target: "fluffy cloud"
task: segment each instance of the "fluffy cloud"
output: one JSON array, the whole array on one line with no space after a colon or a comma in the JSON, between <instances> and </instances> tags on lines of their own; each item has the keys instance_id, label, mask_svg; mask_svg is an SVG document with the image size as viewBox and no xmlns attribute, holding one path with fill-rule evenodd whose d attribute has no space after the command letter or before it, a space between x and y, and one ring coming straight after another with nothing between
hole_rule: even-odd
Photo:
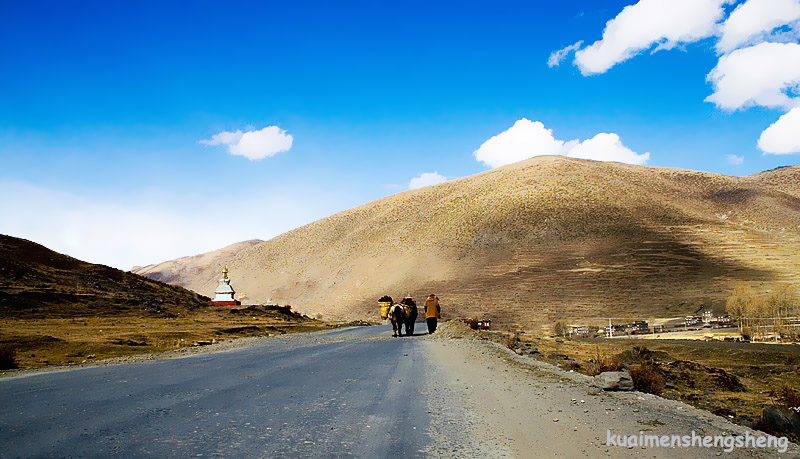
<instances>
[{"instance_id":1,"label":"fluffy cloud","mask_svg":"<svg viewBox=\"0 0 800 459\"><path fill-rule=\"evenodd\" d=\"M431 173L427 172L421 174L418 176L411 179L408 186L409 189L416 189L420 188L439 184L447 181L447 177L441 175L436 172Z\"/></svg>"},{"instance_id":2,"label":"fluffy cloud","mask_svg":"<svg viewBox=\"0 0 800 459\"><path fill-rule=\"evenodd\" d=\"M202 140L198 142L202 144L217 146L215 145L227 145L236 144L242 138L243 134L242 130L238 130L233 132L224 131L220 133L213 135L210 140Z\"/></svg>"},{"instance_id":3,"label":"fluffy cloud","mask_svg":"<svg viewBox=\"0 0 800 459\"><path fill-rule=\"evenodd\" d=\"M565 142L554 138L550 129L546 129L541 122L534 122L523 117L507 130L494 136L485 142L473 153L476 159L493 168L517 162L534 156L547 155L565 155L571 146L578 142L573 140L569 146L565 146Z\"/></svg>"},{"instance_id":4,"label":"fluffy cloud","mask_svg":"<svg viewBox=\"0 0 800 459\"><path fill-rule=\"evenodd\" d=\"M768 154L787 154L800 153L800 107L793 109L779 118L776 122L769 126L761 135L758 141L758 148Z\"/></svg>"},{"instance_id":5,"label":"fluffy cloud","mask_svg":"<svg viewBox=\"0 0 800 459\"><path fill-rule=\"evenodd\" d=\"M548 60L548 67L552 68L553 67L557 66L572 52L579 50L583 44L583 41L579 41L575 43L559 50L552 52Z\"/></svg>"},{"instance_id":6,"label":"fluffy cloud","mask_svg":"<svg viewBox=\"0 0 800 459\"><path fill-rule=\"evenodd\" d=\"M613 19L607 22L602 39L575 53L575 62L584 75L603 73L615 65L628 59L643 51L656 46L655 51L662 49L670 49L681 44L694 42L714 34L717 22L724 16L723 6L728 0L642 0L637 3L626 7Z\"/></svg>"},{"instance_id":7,"label":"fluffy cloud","mask_svg":"<svg viewBox=\"0 0 800 459\"><path fill-rule=\"evenodd\" d=\"M726 155L725 157L730 165L738 165L742 164L744 160L744 156L730 155Z\"/></svg>"},{"instance_id":8,"label":"fluffy cloud","mask_svg":"<svg viewBox=\"0 0 800 459\"><path fill-rule=\"evenodd\" d=\"M580 42L552 53L547 61L550 67L556 66L576 49L574 61L584 75L602 73L618 63L655 46L653 52L715 35L720 37L715 47L722 56L706 78L712 85L714 92L704 100L726 110L734 110L755 106L792 110L763 132L758 142L759 148L766 153L783 154L799 152L796 132L800 126L795 109L800 106L800 44L796 43L800 38L800 0L747 0L740 3L721 24L725 15L724 6L736 0L641 0L636 4L626 7L613 19L607 22L602 39L580 50ZM743 157L728 154L730 164L741 164Z\"/></svg>"},{"instance_id":9,"label":"fluffy cloud","mask_svg":"<svg viewBox=\"0 0 800 459\"><path fill-rule=\"evenodd\" d=\"M768 34L778 27L794 23L795 29L798 25L796 21L800 18L800 0L748 0L735 9L721 27L722 36L716 46L717 50L722 53L727 53L743 45L764 40Z\"/></svg>"},{"instance_id":10,"label":"fluffy cloud","mask_svg":"<svg viewBox=\"0 0 800 459\"><path fill-rule=\"evenodd\" d=\"M773 43L765 42L757 45L736 50L720 58L716 67L706 77L714 85L714 93L706 98L706 101L711 102L724 109L732 110L757 105L780 108L791 108L798 105L797 98L791 98L786 92L796 91L800 82L800 45L793 43Z\"/></svg>"},{"instance_id":11,"label":"fluffy cloud","mask_svg":"<svg viewBox=\"0 0 800 459\"><path fill-rule=\"evenodd\" d=\"M623 145L618 135L611 133L601 133L582 142L578 140L564 141L556 139L553 135L551 129L546 129L541 122L534 122L524 118L517 121L511 128L491 138L485 142L473 153L476 159L493 168L513 163L536 156L549 155L560 155L602 161L615 161L633 164L645 164L649 159L649 153L637 154Z\"/></svg>"},{"instance_id":12,"label":"fluffy cloud","mask_svg":"<svg viewBox=\"0 0 800 459\"><path fill-rule=\"evenodd\" d=\"M278 153L287 151L291 148L293 141L293 137L277 126L268 126L260 130L252 130L245 132L238 130L234 132L224 131L214 135L208 140L202 140L198 143L209 145L227 145L229 153L246 157L251 160L258 160L273 156Z\"/></svg>"},{"instance_id":13,"label":"fluffy cloud","mask_svg":"<svg viewBox=\"0 0 800 459\"><path fill-rule=\"evenodd\" d=\"M592 138L574 146L566 155L571 157L601 161L613 161L631 164L636 164L641 165L646 164L649 159L650 153L638 154L629 149L623 145L618 135L613 133L599 133Z\"/></svg>"}]
</instances>

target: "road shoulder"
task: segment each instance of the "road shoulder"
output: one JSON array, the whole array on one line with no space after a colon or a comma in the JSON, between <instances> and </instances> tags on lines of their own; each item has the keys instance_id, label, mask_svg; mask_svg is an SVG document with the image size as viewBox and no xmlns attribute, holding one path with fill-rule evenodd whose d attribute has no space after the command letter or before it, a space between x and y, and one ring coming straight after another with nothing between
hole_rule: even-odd
<instances>
[{"instance_id":1,"label":"road shoulder","mask_svg":"<svg viewBox=\"0 0 800 459\"><path fill-rule=\"evenodd\" d=\"M729 453L720 448L630 448L606 445L608 433L626 435L691 435L692 431L700 435L765 435L751 429L733 424L722 418L682 403L638 392L602 392L591 396L590 377L564 371L546 363L518 355L495 343L466 334L448 333L446 328L444 333L424 342L439 369L436 376L442 381L439 399L450 401L441 406L459 405L464 411L457 415L463 419L465 431L460 433L461 442L486 449L483 454L492 457L572 457L623 456L672 457L690 455L694 457L716 457L721 454L731 457L794 457L800 453L798 446L790 444L787 453L779 454L773 449L736 449ZM447 441L447 426L452 422L447 412L433 413L431 435L434 441Z\"/></svg>"}]
</instances>

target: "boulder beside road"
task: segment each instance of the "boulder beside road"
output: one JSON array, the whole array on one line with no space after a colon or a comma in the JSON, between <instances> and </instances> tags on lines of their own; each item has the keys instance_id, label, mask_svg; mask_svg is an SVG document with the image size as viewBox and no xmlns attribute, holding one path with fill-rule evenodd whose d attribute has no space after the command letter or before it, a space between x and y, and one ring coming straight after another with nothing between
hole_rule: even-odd
<instances>
[{"instance_id":1,"label":"boulder beside road","mask_svg":"<svg viewBox=\"0 0 800 459\"><path fill-rule=\"evenodd\" d=\"M800 435L800 413L794 409L781 409L774 407L766 407L762 413L762 419L765 426L770 432L781 433L786 433L793 432L797 435Z\"/></svg>"},{"instance_id":2,"label":"boulder beside road","mask_svg":"<svg viewBox=\"0 0 800 459\"><path fill-rule=\"evenodd\" d=\"M609 391L630 391L634 390L634 385L629 373L625 371L610 371L608 372L603 372L594 377L594 384L601 389Z\"/></svg>"}]
</instances>

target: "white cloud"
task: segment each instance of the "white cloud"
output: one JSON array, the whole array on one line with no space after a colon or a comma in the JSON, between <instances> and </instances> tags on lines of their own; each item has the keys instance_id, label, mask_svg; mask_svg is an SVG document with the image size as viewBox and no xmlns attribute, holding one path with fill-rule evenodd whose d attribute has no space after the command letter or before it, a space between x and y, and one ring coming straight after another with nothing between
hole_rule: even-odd
<instances>
[{"instance_id":1,"label":"white cloud","mask_svg":"<svg viewBox=\"0 0 800 459\"><path fill-rule=\"evenodd\" d=\"M614 161L632 164L645 164L649 159L649 153L638 154L624 146L617 135L613 133L600 133L582 142L578 140L564 141L556 139L553 135L551 129L546 129L540 121L533 122L524 118L517 121L511 128L491 138L485 142L473 153L476 159L493 168L509 164L533 157L545 155L560 155L602 161Z\"/></svg>"},{"instance_id":2,"label":"white cloud","mask_svg":"<svg viewBox=\"0 0 800 459\"><path fill-rule=\"evenodd\" d=\"M203 144L216 146L217 145L229 145L238 143L242 137L244 133L240 130L236 130L238 131L232 132L224 131L213 135L211 139L207 140L200 140L199 143Z\"/></svg>"},{"instance_id":3,"label":"white cloud","mask_svg":"<svg viewBox=\"0 0 800 459\"><path fill-rule=\"evenodd\" d=\"M427 172L426 173L422 173L418 176L411 179L408 186L409 189L416 189L420 188L439 184L447 181L447 177L441 175L436 172L431 173Z\"/></svg>"},{"instance_id":4,"label":"white cloud","mask_svg":"<svg viewBox=\"0 0 800 459\"><path fill-rule=\"evenodd\" d=\"M641 0L637 3L626 7L613 19L607 22L602 38L591 45L575 52L575 62L584 75L603 73L618 63L622 62L656 45L655 50L670 49L681 44L694 42L714 34L717 22L724 16L723 6L729 0Z\"/></svg>"},{"instance_id":5,"label":"white cloud","mask_svg":"<svg viewBox=\"0 0 800 459\"><path fill-rule=\"evenodd\" d=\"M800 107L793 109L779 118L776 122L769 126L761 135L758 141L758 147L766 154L787 154L800 153Z\"/></svg>"},{"instance_id":6,"label":"white cloud","mask_svg":"<svg viewBox=\"0 0 800 459\"><path fill-rule=\"evenodd\" d=\"M534 156L547 155L562 155L569 151L570 147L577 143L577 139L568 143L554 138L550 129L546 129L541 122L534 122L522 117L512 127L486 141L473 153L476 159L494 168L520 161Z\"/></svg>"},{"instance_id":7,"label":"white cloud","mask_svg":"<svg viewBox=\"0 0 800 459\"><path fill-rule=\"evenodd\" d=\"M789 96L787 92L796 91L800 82L800 45L793 43L771 43L765 42L750 47L739 49L721 57L716 67L706 76L716 91L705 99L721 108L731 110L757 105L778 108L791 108L798 105L798 100Z\"/></svg>"},{"instance_id":8,"label":"white cloud","mask_svg":"<svg viewBox=\"0 0 800 459\"><path fill-rule=\"evenodd\" d=\"M744 156L739 156L730 154L725 156L727 160L730 165L740 165L742 164L744 160Z\"/></svg>"},{"instance_id":9,"label":"white cloud","mask_svg":"<svg viewBox=\"0 0 800 459\"><path fill-rule=\"evenodd\" d=\"M251 160L258 160L273 156L278 153L287 151L291 148L293 141L293 137L277 126L268 126L260 130L250 130L244 133L240 130L233 132L224 131L214 135L208 140L201 140L199 143L210 145L227 145L229 153L246 157Z\"/></svg>"},{"instance_id":10,"label":"white cloud","mask_svg":"<svg viewBox=\"0 0 800 459\"><path fill-rule=\"evenodd\" d=\"M794 28L798 26L797 21L800 17L800 0L748 0L735 9L721 27L722 36L716 46L717 50L722 53L727 53L743 45L763 41L775 28L794 23ZM773 41L771 36L769 41Z\"/></svg>"},{"instance_id":11,"label":"white cloud","mask_svg":"<svg viewBox=\"0 0 800 459\"><path fill-rule=\"evenodd\" d=\"M552 52L548 60L548 67L552 68L559 65L564 59L566 59L571 52L576 51L580 49L584 41L578 41L578 42L556 51Z\"/></svg>"},{"instance_id":12,"label":"white cloud","mask_svg":"<svg viewBox=\"0 0 800 459\"><path fill-rule=\"evenodd\" d=\"M584 159L588 159L600 161L613 161L631 164L644 165L649 159L650 153L638 154L629 149L623 145L618 135L613 133L599 133L592 138L586 140L575 146L568 152L567 156Z\"/></svg>"},{"instance_id":13,"label":"white cloud","mask_svg":"<svg viewBox=\"0 0 800 459\"><path fill-rule=\"evenodd\" d=\"M654 52L713 36L719 36L716 48L722 55L706 78L713 86L713 93L704 99L725 110L735 110L755 106L791 110L800 107L800 31L800 0L748 0L741 2L734 0L641 0L636 4L626 7L613 19L607 22L602 39L585 48L576 50L574 61L584 75L606 72L609 68L652 47ZM796 137L793 130L798 128L797 115L786 114L763 133L757 145L766 153L785 154L798 152ZM581 46L579 42L551 54L547 64L551 67L558 65L572 51ZM724 6L739 3L722 23L725 13ZM730 164L741 164L743 157L728 155Z\"/></svg>"}]
</instances>

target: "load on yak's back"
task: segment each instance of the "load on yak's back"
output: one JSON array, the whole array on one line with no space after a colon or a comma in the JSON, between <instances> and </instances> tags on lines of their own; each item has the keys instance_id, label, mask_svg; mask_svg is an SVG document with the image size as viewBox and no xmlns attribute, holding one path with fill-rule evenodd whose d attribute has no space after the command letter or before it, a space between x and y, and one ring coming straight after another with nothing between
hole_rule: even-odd
<instances>
[{"instance_id":1,"label":"load on yak's back","mask_svg":"<svg viewBox=\"0 0 800 459\"><path fill-rule=\"evenodd\" d=\"M414 327L418 314L418 309L416 303L410 296L406 296L400 303L394 303L390 296L386 295L378 300L380 316L384 320L388 318L392 324L393 330L393 337L402 336L403 332L402 328L405 326L406 335L410 336L414 334Z\"/></svg>"},{"instance_id":2,"label":"load on yak's back","mask_svg":"<svg viewBox=\"0 0 800 459\"><path fill-rule=\"evenodd\" d=\"M392 297L385 295L378 300L380 316L382 320L386 320L388 317L390 308L393 303Z\"/></svg>"}]
</instances>

